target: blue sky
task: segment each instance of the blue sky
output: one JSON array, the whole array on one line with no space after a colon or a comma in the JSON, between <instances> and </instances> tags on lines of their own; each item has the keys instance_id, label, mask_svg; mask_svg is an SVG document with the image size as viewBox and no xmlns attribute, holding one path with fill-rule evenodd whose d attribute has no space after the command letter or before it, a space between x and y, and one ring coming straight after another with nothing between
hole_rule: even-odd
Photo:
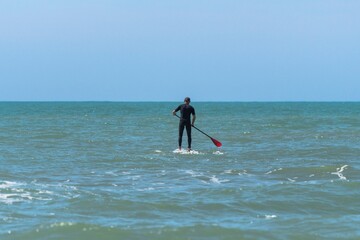
<instances>
[{"instance_id":1,"label":"blue sky","mask_svg":"<svg viewBox=\"0 0 360 240\"><path fill-rule=\"evenodd\" d=\"M84 0L34 0L6 0L0 2L0 101L182 101L185 96L190 96L193 101L360 101L360 0L305 0L301 1L283 0L226 0L222 1L208 0L127 0L104 0L100 1Z\"/></svg>"}]
</instances>

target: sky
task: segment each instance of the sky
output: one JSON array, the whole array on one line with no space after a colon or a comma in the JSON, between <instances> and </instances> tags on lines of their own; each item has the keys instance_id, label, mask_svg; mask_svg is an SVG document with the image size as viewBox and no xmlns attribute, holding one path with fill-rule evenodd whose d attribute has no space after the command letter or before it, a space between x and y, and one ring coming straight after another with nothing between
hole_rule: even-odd
<instances>
[{"instance_id":1,"label":"sky","mask_svg":"<svg viewBox=\"0 0 360 240\"><path fill-rule=\"evenodd\" d=\"M360 101L360 1L355 0L191 0L41 0L2 0L0 4L0 101L181 101L188 95L193 101Z\"/></svg>"}]
</instances>

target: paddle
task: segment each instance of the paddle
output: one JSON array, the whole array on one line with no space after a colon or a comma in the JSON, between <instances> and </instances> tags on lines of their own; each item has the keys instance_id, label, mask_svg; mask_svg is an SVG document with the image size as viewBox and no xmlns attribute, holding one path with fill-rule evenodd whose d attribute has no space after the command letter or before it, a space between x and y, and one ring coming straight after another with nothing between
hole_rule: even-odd
<instances>
[{"instance_id":1,"label":"paddle","mask_svg":"<svg viewBox=\"0 0 360 240\"><path fill-rule=\"evenodd\" d=\"M222 145L223 144L219 141L213 138L204 132L202 131L198 128L193 125L191 126L193 127L197 130L205 135L211 139L214 144L218 147L221 147ZM176 113L175 116L181 119Z\"/></svg>"}]
</instances>

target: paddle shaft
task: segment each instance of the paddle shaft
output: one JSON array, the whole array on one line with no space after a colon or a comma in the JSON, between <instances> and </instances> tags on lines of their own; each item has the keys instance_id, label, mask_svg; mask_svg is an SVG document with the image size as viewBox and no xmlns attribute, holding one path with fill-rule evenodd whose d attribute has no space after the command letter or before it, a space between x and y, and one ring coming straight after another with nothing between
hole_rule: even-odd
<instances>
[{"instance_id":1,"label":"paddle shaft","mask_svg":"<svg viewBox=\"0 0 360 240\"><path fill-rule=\"evenodd\" d=\"M190 125L193 127L197 130L205 135L210 138L213 139L213 138L198 128L193 125ZM176 113L175 116L179 118L180 119L182 118L180 117L179 117Z\"/></svg>"}]
</instances>

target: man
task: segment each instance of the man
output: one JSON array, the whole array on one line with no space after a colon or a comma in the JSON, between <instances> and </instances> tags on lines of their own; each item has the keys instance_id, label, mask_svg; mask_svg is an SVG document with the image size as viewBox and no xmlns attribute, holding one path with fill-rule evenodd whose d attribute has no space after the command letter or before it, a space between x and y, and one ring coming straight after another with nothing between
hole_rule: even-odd
<instances>
[{"instance_id":1,"label":"man","mask_svg":"<svg viewBox=\"0 0 360 240\"><path fill-rule=\"evenodd\" d=\"M188 151L192 150L191 149L191 140L192 142L191 133L191 126L194 125L196 117L195 113L195 109L190 105L190 99L191 98L187 97L184 100L184 104L179 105L176 109L173 110L173 115L177 115L176 114L180 109L181 117L180 115L179 130L179 136L178 138L179 150L181 150L182 142L182 138L184 129L186 126L186 130L188 139ZM191 115L193 116L191 121Z\"/></svg>"}]
</instances>

